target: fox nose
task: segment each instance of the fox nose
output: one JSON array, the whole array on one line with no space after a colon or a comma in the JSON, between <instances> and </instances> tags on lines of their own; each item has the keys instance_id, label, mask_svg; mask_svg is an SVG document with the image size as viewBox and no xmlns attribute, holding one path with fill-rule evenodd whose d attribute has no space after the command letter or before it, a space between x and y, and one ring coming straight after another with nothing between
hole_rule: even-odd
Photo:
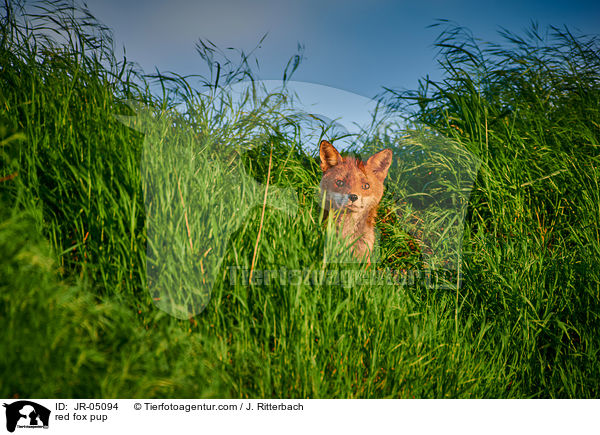
<instances>
[{"instance_id":1,"label":"fox nose","mask_svg":"<svg viewBox=\"0 0 600 435\"><path fill-rule=\"evenodd\" d=\"M349 197L349 198L351 202L355 202L358 198L358 195L354 194L350 194Z\"/></svg>"}]
</instances>

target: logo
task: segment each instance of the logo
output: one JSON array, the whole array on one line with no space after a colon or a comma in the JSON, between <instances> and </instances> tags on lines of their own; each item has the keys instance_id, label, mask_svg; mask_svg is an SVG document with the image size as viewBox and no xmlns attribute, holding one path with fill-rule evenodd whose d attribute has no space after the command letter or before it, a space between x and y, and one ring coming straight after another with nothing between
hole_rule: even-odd
<instances>
[{"instance_id":1,"label":"logo","mask_svg":"<svg viewBox=\"0 0 600 435\"><path fill-rule=\"evenodd\" d=\"M45 407L31 401L23 400L8 404L2 404L6 409L6 427L9 432L14 432L16 428L48 428L50 415L51 411Z\"/></svg>"}]
</instances>

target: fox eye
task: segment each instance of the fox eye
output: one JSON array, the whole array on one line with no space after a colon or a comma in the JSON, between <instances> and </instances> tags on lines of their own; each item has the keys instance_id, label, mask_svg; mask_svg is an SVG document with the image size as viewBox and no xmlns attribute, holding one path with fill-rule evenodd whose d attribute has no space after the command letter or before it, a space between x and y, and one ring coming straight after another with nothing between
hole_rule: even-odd
<instances>
[{"instance_id":1,"label":"fox eye","mask_svg":"<svg viewBox=\"0 0 600 435\"><path fill-rule=\"evenodd\" d=\"M342 180L338 180L337 179L336 184L338 187L342 187L344 185L344 181Z\"/></svg>"},{"instance_id":2,"label":"fox eye","mask_svg":"<svg viewBox=\"0 0 600 435\"><path fill-rule=\"evenodd\" d=\"M362 189L366 190L370 188L370 187L369 183L363 183L362 185Z\"/></svg>"}]
</instances>

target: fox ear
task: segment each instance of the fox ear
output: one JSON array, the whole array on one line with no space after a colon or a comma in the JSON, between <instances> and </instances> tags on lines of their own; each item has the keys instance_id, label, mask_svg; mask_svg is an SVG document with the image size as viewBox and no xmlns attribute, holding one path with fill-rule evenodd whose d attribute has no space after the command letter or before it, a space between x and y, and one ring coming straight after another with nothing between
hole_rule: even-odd
<instances>
[{"instance_id":1,"label":"fox ear","mask_svg":"<svg viewBox=\"0 0 600 435\"><path fill-rule=\"evenodd\" d=\"M323 172L336 165L342 162L342 158L340 154L334 147L332 144L325 140L320 142L320 158L321 162L320 165Z\"/></svg>"},{"instance_id":2,"label":"fox ear","mask_svg":"<svg viewBox=\"0 0 600 435\"><path fill-rule=\"evenodd\" d=\"M392 162L393 152L389 149L385 149L375 154L369 158L366 164L366 168L372 172L378 178L382 181L386 178L389 168Z\"/></svg>"}]
</instances>

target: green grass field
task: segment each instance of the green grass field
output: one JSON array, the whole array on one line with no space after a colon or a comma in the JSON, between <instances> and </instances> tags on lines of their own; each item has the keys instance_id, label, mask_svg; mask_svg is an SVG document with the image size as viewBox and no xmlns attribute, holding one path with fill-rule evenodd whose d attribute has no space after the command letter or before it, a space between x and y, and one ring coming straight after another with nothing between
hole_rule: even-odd
<instances>
[{"instance_id":1,"label":"green grass field","mask_svg":"<svg viewBox=\"0 0 600 435\"><path fill-rule=\"evenodd\" d=\"M310 271L324 271L323 253L330 242L321 224L317 189L321 175L316 154L309 154L286 95L259 96L248 89L246 101L237 101L217 92L238 81L254 79L247 59L224 61L221 52L209 45L198 47L211 73L200 85L177 75L148 76L114 55L109 31L79 9L48 3L60 35L53 41L45 37L48 17L25 16L19 7L3 11L0 39L0 325L2 344L0 397L189 398L597 398L600 391L600 186L600 45L594 37L572 35L567 29L536 29L522 35L504 34L504 45L478 45L466 30L441 22L438 58L446 73L443 82L424 80L416 91L385 90L380 97L389 109L411 114L410 128L389 127L362 139L355 150L365 157L382 148L393 148L395 156L380 213L380 262L375 272L385 278L391 269L422 269L426 244L409 228L418 214L410 195L433 169L453 173L441 155L409 168L401 156L421 141L441 137L480 162L465 216L461 261L462 287L427 286L421 280L401 287L387 278L374 285L359 279L368 273L356 265L329 264L327 270L353 272L356 283L313 280ZM162 128L147 136L114 117L133 115L132 102L149 108ZM443 209L429 208L430 233L449 220ZM298 271L290 281L267 280L262 270ZM176 303L194 307L198 315L174 317L167 312ZM230 270L259 270L250 285L241 273L232 278ZM264 186L268 181L270 198L261 223ZM243 215L231 207L239 198L248 206ZM203 289L197 294L177 292L186 285ZM206 249L225 233L219 252Z\"/></svg>"}]
</instances>

